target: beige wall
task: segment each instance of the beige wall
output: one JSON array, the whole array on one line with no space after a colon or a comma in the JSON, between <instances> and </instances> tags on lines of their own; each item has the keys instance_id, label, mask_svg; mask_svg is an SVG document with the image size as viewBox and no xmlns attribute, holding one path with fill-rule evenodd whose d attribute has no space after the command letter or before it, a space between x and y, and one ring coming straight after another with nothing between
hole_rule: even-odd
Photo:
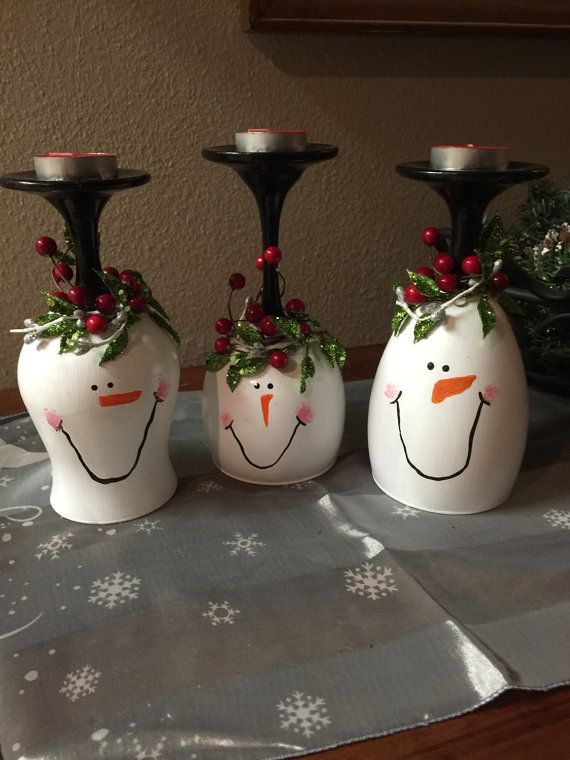
<instances>
[{"instance_id":1,"label":"beige wall","mask_svg":"<svg viewBox=\"0 0 570 760\"><path fill-rule=\"evenodd\" d=\"M292 192L284 211L281 241L289 295L303 296L310 311L352 346L386 339L391 297L389 286L406 264L421 262L424 252L418 236L424 226L448 221L443 204L426 189L396 176L392 167L398 161L425 158L434 141L479 141L511 145L513 157L550 164L556 180L568 177L570 48L567 41L366 36L252 35L241 32L238 0L0 0L0 165L3 171L30 168L32 153L49 149L117 151L123 166L146 168L154 176L151 185L116 196L103 215L102 261L144 271L182 334L182 363L198 363L213 339L212 322L224 312L226 275L239 269L258 284L253 259L259 252L259 228L253 200L234 174L200 159L200 146L227 142L236 129L252 126L305 127L313 139L340 145L340 158L309 170ZM0 386L13 386L20 340L6 331L42 309L40 290L50 288L49 268L32 250L37 234L61 235L61 222L43 200L4 190L0 193L1 277L0 324L2 329ZM513 190L501 205L512 206L523 194Z\"/></svg>"}]
</instances>

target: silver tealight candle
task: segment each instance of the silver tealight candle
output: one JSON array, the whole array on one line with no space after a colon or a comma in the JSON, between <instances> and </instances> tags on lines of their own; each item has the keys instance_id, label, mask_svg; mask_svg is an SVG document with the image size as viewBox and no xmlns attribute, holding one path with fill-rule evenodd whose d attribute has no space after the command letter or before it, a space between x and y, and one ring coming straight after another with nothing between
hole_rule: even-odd
<instances>
[{"instance_id":1,"label":"silver tealight candle","mask_svg":"<svg viewBox=\"0 0 570 760\"><path fill-rule=\"evenodd\" d=\"M505 171L508 166L508 148L502 147L468 144L464 145L436 145L431 147L431 168L439 170L456 171L466 170L471 171L475 170L486 171Z\"/></svg>"},{"instance_id":2,"label":"silver tealight candle","mask_svg":"<svg viewBox=\"0 0 570 760\"><path fill-rule=\"evenodd\" d=\"M117 165L117 155L109 153L82 153L60 152L52 152L34 156L34 165L37 178L45 180L53 180L110 179L117 177L118 170Z\"/></svg>"},{"instance_id":3,"label":"silver tealight candle","mask_svg":"<svg viewBox=\"0 0 570 760\"><path fill-rule=\"evenodd\" d=\"M307 146L307 138L305 130L284 130L262 129L249 129L245 132L239 132L235 133L235 143L237 152L254 153L281 152L292 152L305 151Z\"/></svg>"}]
</instances>

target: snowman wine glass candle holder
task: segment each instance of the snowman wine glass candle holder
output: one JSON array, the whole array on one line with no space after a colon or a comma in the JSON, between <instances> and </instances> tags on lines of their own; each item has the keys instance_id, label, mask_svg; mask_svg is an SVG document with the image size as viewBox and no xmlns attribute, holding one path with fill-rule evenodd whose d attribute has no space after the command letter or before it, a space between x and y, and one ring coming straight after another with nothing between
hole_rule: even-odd
<instances>
[{"instance_id":1,"label":"snowman wine glass candle holder","mask_svg":"<svg viewBox=\"0 0 570 760\"><path fill-rule=\"evenodd\" d=\"M246 482L277 485L304 481L320 475L333 465L338 453L344 425L345 403L341 370L347 354L341 342L309 315L301 298L289 298L283 308L284 280L280 271L281 253L278 244L280 214L287 193L308 166L335 157L338 151L335 146L306 143L305 133L299 131L252 130L236 134L236 144L203 149L203 158L232 167L253 192L260 211L263 247L255 265L262 275L262 284L256 297L248 297L239 313L232 313L231 295L227 315L217 320L214 350L207 355L203 400L204 423L214 463L227 475ZM229 279L231 293L246 286L243 274L235 273Z\"/></svg>"},{"instance_id":2,"label":"snowman wine glass candle holder","mask_svg":"<svg viewBox=\"0 0 570 760\"><path fill-rule=\"evenodd\" d=\"M408 272L409 283L395 286L396 304L392 322L393 333L383 355L373 384L368 421L368 438L373 477L383 491L404 504L429 511L451 514L477 513L498 506L509 496L520 468L527 432L528 406L526 384L520 352L509 323L497 299L508 283L499 255L503 230L498 217L481 230L486 206L497 195L514 184L540 178L549 171L543 166L514 162L504 165L504 149L487 149L476 146L451 146L447 155L444 146L438 146L432 161L398 165L397 170L403 176L427 183L446 200L452 217L450 252L435 227L424 230L424 243L439 248L430 265ZM495 151L496 166L490 169L487 150Z\"/></svg>"},{"instance_id":3,"label":"snowman wine glass candle holder","mask_svg":"<svg viewBox=\"0 0 570 760\"><path fill-rule=\"evenodd\" d=\"M60 212L66 223L65 247L61 250L55 240L44 235L36 240L36 252L50 261L57 290L45 293L46 308L37 318L25 320L23 328L11 330L24 336L18 367L18 383L23 400L51 458L53 481L50 503L59 515L83 523L110 523L133 519L156 509L171 497L176 487L176 477L168 455L168 435L179 375L177 338L168 317L139 272L100 266L98 228L99 215L113 193L144 184L151 178L144 172L114 168L109 154L51 154L36 162L36 170L4 175L0 180L2 187L39 194Z\"/></svg>"}]
</instances>

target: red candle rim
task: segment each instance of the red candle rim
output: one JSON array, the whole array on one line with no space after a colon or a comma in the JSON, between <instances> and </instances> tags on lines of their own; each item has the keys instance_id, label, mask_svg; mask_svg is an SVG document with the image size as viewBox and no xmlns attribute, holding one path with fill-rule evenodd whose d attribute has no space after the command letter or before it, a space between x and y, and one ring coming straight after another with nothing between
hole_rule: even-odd
<instances>
[{"instance_id":1,"label":"red candle rim","mask_svg":"<svg viewBox=\"0 0 570 760\"><path fill-rule=\"evenodd\" d=\"M38 154L34 157L39 158L83 158L106 157L116 157L116 154L99 152L101 153L82 153L60 152L51 152L44 154Z\"/></svg>"},{"instance_id":2,"label":"red candle rim","mask_svg":"<svg viewBox=\"0 0 570 760\"><path fill-rule=\"evenodd\" d=\"M307 130L288 130L276 129L256 128L252 128L247 130L248 133L263 133L286 134L305 134Z\"/></svg>"},{"instance_id":3,"label":"red candle rim","mask_svg":"<svg viewBox=\"0 0 570 760\"><path fill-rule=\"evenodd\" d=\"M438 144L431 147L438 148L444 148L465 149L469 149L473 150L477 149L492 150L508 150L507 146L490 146L470 144L462 145L456 145Z\"/></svg>"}]
</instances>

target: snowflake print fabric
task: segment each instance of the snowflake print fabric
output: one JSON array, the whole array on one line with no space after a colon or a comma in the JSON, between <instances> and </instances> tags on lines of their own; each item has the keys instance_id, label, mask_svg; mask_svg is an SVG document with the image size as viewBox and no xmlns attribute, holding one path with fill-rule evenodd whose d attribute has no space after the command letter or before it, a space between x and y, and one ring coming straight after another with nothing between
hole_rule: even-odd
<instances>
[{"instance_id":1,"label":"snowflake print fabric","mask_svg":"<svg viewBox=\"0 0 570 760\"><path fill-rule=\"evenodd\" d=\"M88 602L111 609L126 602L137 598L139 593L140 579L129 575L121 571L117 571L112 574L101 579L94 581L91 586L91 594Z\"/></svg>"},{"instance_id":2,"label":"snowflake print fabric","mask_svg":"<svg viewBox=\"0 0 570 760\"><path fill-rule=\"evenodd\" d=\"M373 484L364 445L370 383L347 384L348 403L343 454L332 469L310 481L269 488L235 481L215 469L203 444L199 394L180 393L172 427L171 452L180 480L176 495L159 510L121 524L77 524L57 516L49 504L53 485L49 459L28 460L24 466L1 468L0 492L0 747L4 759L45 758L56 760L282 760L470 711L508 690L547 689L570 680L568 579L570 575L570 414L567 401L549 397L532 415L525 469L507 503L486 513L462 517L436 515L396 502ZM4 442L36 454L45 453L26 416L0 423L0 453ZM236 393L246 392L251 378L244 377ZM498 404L509 389L502 386Z\"/></svg>"}]
</instances>

